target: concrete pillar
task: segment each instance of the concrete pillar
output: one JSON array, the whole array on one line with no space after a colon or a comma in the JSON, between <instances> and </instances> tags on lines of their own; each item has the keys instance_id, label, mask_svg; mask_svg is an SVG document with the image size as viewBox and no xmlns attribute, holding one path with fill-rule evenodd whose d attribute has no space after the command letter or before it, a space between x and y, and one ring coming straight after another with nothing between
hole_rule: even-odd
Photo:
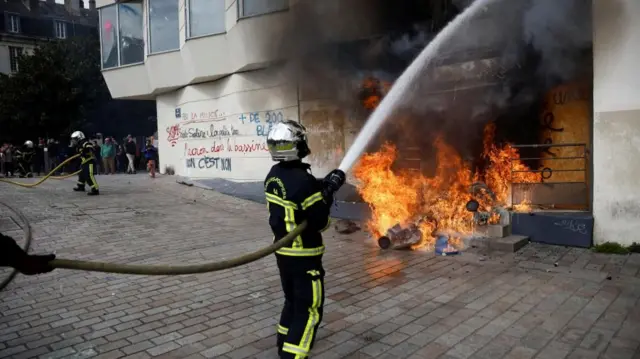
<instances>
[{"instance_id":1,"label":"concrete pillar","mask_svg":"<svg viewBox=\"0 0 640 359\"><path fill-rule=\"evenodd\" d=\"M610 241L628 245L640 239L640 149L640 78L640 0L593 0L594 64L594 90L593 169L593 212L595 220L594 239L595 244Z\"/></svg>"}]
</instances>

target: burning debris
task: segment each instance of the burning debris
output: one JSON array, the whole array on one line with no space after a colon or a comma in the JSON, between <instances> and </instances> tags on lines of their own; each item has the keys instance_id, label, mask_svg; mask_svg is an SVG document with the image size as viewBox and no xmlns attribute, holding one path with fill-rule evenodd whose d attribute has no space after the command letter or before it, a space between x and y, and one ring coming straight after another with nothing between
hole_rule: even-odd
<instances>
[{"instance_id":1,"label":"burning debris","mask_svg":"<svg viewBox=\"0 0 640 359\"><path fill-rule=\"evenodd\" d=\"M454 252L463 248L462 238L473 236L475 225L498 224L502 218L508 218L508 203L511 182L520 180L532 183L540 182L540 174L533 172L512 172L512 168L524 170L529 168L520 162L517 150L508 144L501 146L496 145L493 140L495 125L491 122L485 129L483 158L487 164L480 169L474 171L471 164L463 160L456 150L440 137L436 138L434 145L436 152L436 167L433 175L429 176L419 171L393 168L398 156L396 146L386 143L378 152L365 154L353 171L358 183L357 190L371 208L372 216L367 225L367 230L375 237L379 238L378 243L381 248L402 249L406 248L417 249L421 248L436 249L441 253ZM442 242L437 242L437 238L446 238L448 244L443 247Z\"/></svg>"}]
</instances>

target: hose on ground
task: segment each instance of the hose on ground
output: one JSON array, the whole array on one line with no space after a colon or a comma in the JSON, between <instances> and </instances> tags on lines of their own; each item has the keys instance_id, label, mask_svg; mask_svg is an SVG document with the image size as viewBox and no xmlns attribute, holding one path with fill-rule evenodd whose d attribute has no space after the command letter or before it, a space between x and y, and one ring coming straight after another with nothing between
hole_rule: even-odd
<instances>
[{"instance_id":1,"label":"hose on ground","mask_svg":"<svg viewBox=\"0 0 640 359\"><path fill-rule=\"evenodd\" d=\"M221 261L202 264L181 266L159 265L145 265L123 264L62 259L56 259L49 263L55 268L122 274L143 275L177 275L198 274L229 269L253 262L269 255L289 244L292 243L295 238L300 235L307 225L305 220L283 238L272 244L257 251L238 257Z\"/></svg>"},{"instance_id":2,"label":"hose on ground","mask_svg":"<svg viewBox=\"0 0 640 359\"><path fill-rule=\"evenodd\" d=\"M37 186L41 184L50 178L59 180L68 178L76 175L81 171L77 171L73 173L61 176L53 176L54 173L60 169L66 164L79 157L81 155L77 154L68 158L47 174L38 181L34 183L24 183L7 179L5 178L0 178L0 182L8 183L26 188L32 188Z\"/></svg>"},{"instance_id":3,"label":"hose on ground","mask_svg":"<svg viewBox=\"0 0 640 359\"><path fill-rule=\"evenodd\" d=\"M30 224L27 218L22 212L17 210L1 201L0 200L0 205L4 206L18 218L22 222L22 226L24 234L24 241L25 243L23 249L26 252L28 252L31 245L32 238L32 234ZM15 277L18 272L15 268L0 284L0 291L2 291Z\"/></svg>"},{"instance_id":4,"label":"hose on ground","mask_svg":"<svg viewBox=\"0 0 640 359\"><path fill-rule=\"evenodd\" d=\"M57 269L66 269L99 272L138 275L177 275L198 274L229 269L253 262L272 254L278 250L289 244L304 231L307 226L307 222L303 221L283 238L272 244L257 251L231 259L202 264L181 266L161 265L145 265L123 264L63 259L56 259L50 262L51 266ZM24 250L28 252L32 239L32 234L29 221L23 213L1 201L0 204L6 207L18 217L23 223L25 245ZM16 270L11 275L0 284L0 291L6 287L16 275Z\"/></svg>"}]
</instances>

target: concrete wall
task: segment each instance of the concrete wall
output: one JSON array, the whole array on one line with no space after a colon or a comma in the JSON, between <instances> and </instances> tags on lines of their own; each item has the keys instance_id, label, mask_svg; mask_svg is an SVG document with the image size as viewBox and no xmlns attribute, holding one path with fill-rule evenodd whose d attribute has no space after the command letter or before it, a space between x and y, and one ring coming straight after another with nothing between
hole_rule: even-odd
<instances>
[{"instance_id":1,"label":"concrete wall","mask_svg":"<svg viewBox=\"0 0 640 359\"><path fill-rule=\"evenodd\" d=\"M593 140L594 172L593 211L595 219L594 242L598 243L612 241L627 245L635 241L640 243L640 187L637 182L640 177L640 89L640 24L637 20L640 16L640 2L636 0L594 0L594 129Z\"/></svg>"},{"instance_id":2,"label":"concrete wall","mask_svg":"<svg viewBox=\"0 0 640 359\"><path fill-rule=\"evenodd\" d=\"M272 13L253 17L238 19L238 2L234 0L226 0L226 17L225 21L226 33L187 39L187 19L185 6L188 0L179 0L179 22L181 45L179 50L154 54L146 54L144 64L107 69L102 72L113 98L152 99L157 95L175 90L191 84L207 82L238 72L265 68L276 62L281 61L283 56L280 50L287 42L287 36L294 36L295 26L291 26L291 10ZM322 36L334 40L346 40L368 36L375 31L375 21L359 13L366 10L366 0L324 0L327 9L336 8L343 12L350 8L362 9L362 11L352 11L357 17L340 17L328 11L325 15L327 20L324 29L333 29ZM148 1L144 1L144 30L147 34L147 23ZM113 0L106 0L97 2L99 7L113 4ZM330 3L340 4L339 7L326 5Z\"/></svg>"},{"instance_id":3,"label":"concrete wall","mask_svg":"<svg viewBox=\"0 0 640 359\"><path fill-rule=\"evenodd\" d=\"M165 172L167 166L173 167L177 175L187 176L195 179L206 178L220 178L239 182L262 181L273 164L266 146L266 137L271 123L278 119L287 119L298 120L298 112L296 87L288 82L277 67L266 70L260 70L231 75L221 80L204 84L188 86L178 91L158 96L157 103L159 150L161 161L161 172Z\"/></svg>"}]
</instances>

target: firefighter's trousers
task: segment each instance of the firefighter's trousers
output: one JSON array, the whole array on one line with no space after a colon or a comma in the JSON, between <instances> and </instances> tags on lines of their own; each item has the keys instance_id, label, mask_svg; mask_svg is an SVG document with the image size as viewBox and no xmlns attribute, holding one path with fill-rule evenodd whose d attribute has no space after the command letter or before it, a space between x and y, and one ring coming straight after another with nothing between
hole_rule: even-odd
<instances>
[{"instance_id":1,"label":"firefighter's trousers","mask_svg":"<svg viewBox=\"0 0 640 359\"><path fill-rule=\"evenodd\" d=\"M82 160L81 169L78 178L77 184L78 188L84 188L86 183L89 185L90 189L94 190L98 190L99 188L98 184L94 176L95 159L90 159L86 160Z\"/></svg>"},{"instance_id":2,"label":"firefighter's trousers","mask_svg":"<svg viewBox=\"0 0 640 359\"><path fill-rule=\"evenodd\" d=\"M324 295L324 272L321 256L313 257L290 257L277 255L278 264L282 286L285 298L285 302L280 321L277 329L278 337L277 341L280 358L307 358L312 347L323 315Z\"/></svg>"}]
</instances>

